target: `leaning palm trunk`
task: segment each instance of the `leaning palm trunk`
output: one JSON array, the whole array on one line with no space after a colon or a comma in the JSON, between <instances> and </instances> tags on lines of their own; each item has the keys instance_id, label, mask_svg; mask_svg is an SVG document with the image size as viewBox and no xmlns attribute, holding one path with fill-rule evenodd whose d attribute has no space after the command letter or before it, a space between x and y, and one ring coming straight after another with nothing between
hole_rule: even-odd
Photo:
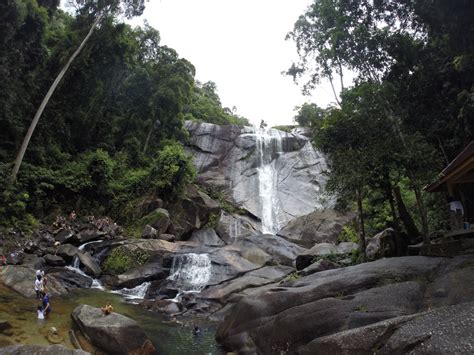
<instances>
[{"instance_id":1,"label":"leaning palm trunk","mask_svg":"<svg viewBox=\"0 0 474 355\"><path fill-rule=\"evenodd\" d=\"M93 23L88 33L79 46L69 59L60 72L46 94L39 107L29 127L26 135L22 143L21 147L15 160L13 169L10 178L10 182L14 184L20 167L25 153L28 146L31 138L39 120L45 108L58 85L69 68L71 64L81 51L84 46L89 39L95 29L97 25L100 21L104 15L99 15Z\"/></svg>"}]
</instances>

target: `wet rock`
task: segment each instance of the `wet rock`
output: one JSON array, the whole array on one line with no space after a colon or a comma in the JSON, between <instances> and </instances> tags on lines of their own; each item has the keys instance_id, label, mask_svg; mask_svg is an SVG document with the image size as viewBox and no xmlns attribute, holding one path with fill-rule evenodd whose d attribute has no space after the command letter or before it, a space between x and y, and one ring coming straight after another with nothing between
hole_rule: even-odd
<instances>
[{"instance_id":1,"label":"wet rock","mask_svg":"<svg viewBox=\"0 0 474 355\"><path fill-rule=\"evenodd\" d=\"M221 246L225 245L224 241L221 239L219 237L216 233L214 229L209 229L205 228L207 229L202 229L197 231L193 233L189 241L194 242L205 245L212 246Z\"/></svg>"},{"instance_id":2,"label":"wet rock","mask_svg":"<svg viewBox=\"0 0 474 355\"><path fill-rule=\"evenodd\" d=\"M155 352L155 348L144 332L134 320L114 312L106 316L102 312L99 308L95 308L87 305L80 305L74 309L71 315L74 322L85 336L90 340L92 344L109 353L116 354L151 354Z\"/></svg>"},{"instance_id":3,"label":"wet rock","mask_svg":"<svg viewBox=\"0 0 474 355\"><path fill-rule=\"evenodd\" d=\"M78 253L77 255L79 259L81 264L85 267L84 268L85 273L96 278L100 277L101 271L100 267L94 259L90 254L91 253L85 252L87 253Z\"/></svg>"},{"instance_id":4,"label":"wet rock","mask_svg":"<svg viewBox=\"0 0 474 355\"><path fill-rule=\"evenodd\" d=\"M378 259L384 257L391 257L396 256L396 242L395 231L393 228L389 228L377 234L370 239L366 248L366 252L368 260L373 260Z\"/></svg>"},{"instance_id":5,"label":"wet rock","mask_svg":"<svg viewBox=\"0 0 474 355\"><path fill-rule=\"evenodd\" d=\"M66 265L66 263L64 259L61 256L48 254L44 256L45 263L50 266L62 266Z\"/></svg>"},{"instance_id":6,"label":"wet rock","mask_svg":"<svg viewBox=\"0 0 474 355\"><path fill-rule=\"evenodd\" d=\"M113 281L112 287L121 288L133 288L143 283L148 281L152 281L166 278L169 274L169 270L162 267L161 263L149 263L142 266L133 269L125 273L118 275Z\"/></svg>"},{"instance_id":7,"label":"wet rock","mask_svg":"<svg viewBox=\"0 0 474 355\"><path fill-rule=\"evenodd\" d=\"M169 213L166 209L160 208L152 212L155 217L153 221L150 221L150 226L157 230L159 236L162 233L166 232L171 222Z\"/></svg>"},{"instance_id":8,"label":"wet rock","mask_svg":"<svg viewBox=\"0 0 474 355\"><path fill-rule=\"evenodd\" d=\"M345 224L351 222L354 218L354 214L345 214L329 209L321 211L316 211L306 215L296 218L291 221L282 229L276 234L288 240L307 248L312 248L315 244L326 243L336 244L339 236Z\"/></svg>"},{"instance_id":9,"label":"wet rock","mask_svg":"<svg viewBox=\"0 0 474 355\"><path fill-rule=\"evenodd\" d=\"M51 345L47 346L35 345L13 345L1 348L1 354L14 355L86 355L91 353L81 350L75 350L69 349L61 345Z\"/></svg>"},{"instance_id":10,"label":"wet rock","mask_svg":"<svg viewBox=\"0 0 474 355\"><path fill-rule=\"evenodd\" d=\"M159 236L159 239L170 242L174 242L176 239L176 237L175 236L171 234L164 233Z\"/></svg>"},{"instance_id":11,"label":"wet rock","mask_svg":"<svg viewBox=\"0 0 474 355\"><path fill-rule=\"evenodd\" d=\"M48 270L48 278L54 277L54 279L60 281L63 286L69 291L79 288L90 288L92 284L92 279L65 268L52 268Z\"/></svg>"},{"instance_id":12,"label":"wet rock","mask_svg":"<svg viewBox=\"0 0 474 355\"><path fill-rule=\"evenodd\" d=\"M99 230L95 228L86 228L75 234L70 239L72 244L80 245L88 242L105 238L106 233Z\"/></svg>"},{"instance_id":13,"label":"wet rock","mask_svg":"<svg viewBox=\"0 0 474 355\"><path fill-rule=\"evenodd\" d=\"M170 315L179 313L181 310L178 304L169 300L145 300L140 303L140 305L144 308L154 312L160 313L164 313Z\"/></svg>"}]
</instances>

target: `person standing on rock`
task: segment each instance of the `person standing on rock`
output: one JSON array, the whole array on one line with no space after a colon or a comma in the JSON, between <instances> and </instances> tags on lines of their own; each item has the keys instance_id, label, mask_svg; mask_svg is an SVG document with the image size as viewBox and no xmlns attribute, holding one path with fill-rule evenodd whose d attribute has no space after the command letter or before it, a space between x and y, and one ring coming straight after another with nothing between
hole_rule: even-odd
<instances>
[{"instance_id":1,"label":"person standing on rock","mask_svg":"<svg viewBox=\"0 0 474 355\"><path fill-rule=\"evenodd\" d=\"M37 274L35 282L35 284L34 288L36 293L36 297L37 299L41 299L41 293L43 289L43 283L41 274Z\"/></svg>"}]
</instances>

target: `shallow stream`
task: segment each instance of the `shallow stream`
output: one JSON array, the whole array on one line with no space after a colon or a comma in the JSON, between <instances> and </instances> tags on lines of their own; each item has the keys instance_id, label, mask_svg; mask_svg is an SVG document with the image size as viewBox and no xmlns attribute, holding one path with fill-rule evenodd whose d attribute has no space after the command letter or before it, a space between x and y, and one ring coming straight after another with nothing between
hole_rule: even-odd
<instances>
[{"instance_id":1,"label":"shallow stream","mask_svg":"<svg viewBox=\"0 0 474 355\"><path fill-rule=\"evenodd\" d=\"M201 320L194 321L202 330L198 337L192 334L192 321L185 325L168 323L166 318L158 314L149 312L138 306L126 302L122 296L97 289L84 289L70 294L61 298L51 297L50 301L52 312L47 320L37 320L36 307L41 303L37 300L26 298L0 284L0 319L8 321L12 325L11 329L6 331L8 335L0 334L0 347L16 344L26 344L49 345L46 335L50 327L56 327L63 340L62 345L70 348L74 348L69 339L68 331L73 326L70 314L75 307L80 304L86 304L96 307L103 307L107 301L111 301L114 311L134 319L144 330L156 348L158 354L222 354L214 340L215 324L205 323Z\"/></svg>"}]
</instances>

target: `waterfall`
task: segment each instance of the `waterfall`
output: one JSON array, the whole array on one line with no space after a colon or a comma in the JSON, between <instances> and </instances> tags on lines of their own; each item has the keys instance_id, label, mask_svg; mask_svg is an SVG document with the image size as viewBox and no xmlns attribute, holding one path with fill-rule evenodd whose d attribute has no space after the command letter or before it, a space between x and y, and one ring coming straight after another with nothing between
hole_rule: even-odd
<instances>
[{"instance_id":1,"label":"waterfall","mask_svg":"<svg viewBox=\"0 0 474 355\"><path fill-rule=\"evenodd\" d=\"M275 234L279 229L278 214L280 207L280 202L277 195L278 177L277 170L275 166L275 159L282 151L282 138L278 130L270 129L264 129L260 128L255 131L256 141L256 153L258 161L257 174L258 172L258 186L261 215L262 232L265 233Z\"/></svg>"},{"instance_id":2,"label":"waterfall","mask_svg":"<svg viewBox=\"0 0 474 355\"><path fill-rule=\"evenodd\" d=\"M80 269L80 260L78 256L76 254L73 259L72 265L67 265L66 268L79 274L92 280L92 283L91 288L95 288L102 289L103 291L104 287L98 279L93 278L85 273L84 271ZM86 246L90 244L102 242L102 240L95 240L97 241L93 241L85 243L79 246L79 248L78 248L80 252L84 251Z\"/></svg>"},{"instance_id":3,"label":"waterfall","mask_svg":"<svg viewBox=\"0 0 474 355\"><path fill-rule=\"evenodd\" d=\"M209 256L206 254L200 254L190 253L188 254L176 255L173 259L172 266L168 280L174 281L178 287L180 291L193 292L199 292L206 286L210 279L211 275L211 262Z\"/></svg>"},{"instance_id":4,"label":"waterfall","mask_svg":"<svg viewBox=\"0 0 474 355\"><path fill-rule=\"evenodd\" d=\"M151 283L152 282L145 282L133 288L124 288L117 290L109 291L113 293L119 294L130 300L137 299L144 299Z\"/></svg>"}]
</instances>

